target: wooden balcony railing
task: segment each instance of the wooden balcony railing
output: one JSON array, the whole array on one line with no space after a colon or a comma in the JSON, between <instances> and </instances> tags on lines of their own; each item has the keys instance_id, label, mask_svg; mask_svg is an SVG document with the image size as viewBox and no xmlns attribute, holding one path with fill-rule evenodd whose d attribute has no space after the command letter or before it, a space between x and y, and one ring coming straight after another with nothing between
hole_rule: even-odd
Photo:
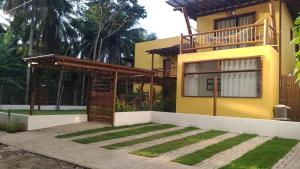
<instances>
[{"instance_id":1,"label":"wooden balcony railing","mask_svg":"<svg viewBox=\"0 0 300 169\"><path fill-rule=\"evenodd\" d=\"M169 68L159 68L153 69L155 72L155 76L160 77L177 77L177 67L173 67Z\"/></svg>"},{"instance_id":2,"label":"wooden balcony railing","mask_svg":"<svg viewBox=\"0 0 300 169\"><path fill-rule=\"evenodd\" d=\"M250 25L243 26L223 29L206 32L199 33L188 35L181 35L181 40L180 53L187 53L196 52L196 50L201 49L211 48L220 49L228 47L228 48L252 46L257 45L275 45L274 34L274 30L270 19L264 19L262 23L257 23Z\"/></svg>"}]
</instances>

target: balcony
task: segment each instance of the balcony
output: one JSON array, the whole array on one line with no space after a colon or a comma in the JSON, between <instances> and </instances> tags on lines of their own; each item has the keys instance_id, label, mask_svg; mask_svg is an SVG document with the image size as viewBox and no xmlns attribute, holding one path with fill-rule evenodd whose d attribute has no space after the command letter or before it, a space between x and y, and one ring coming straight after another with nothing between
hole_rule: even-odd
<instances>
[{"instance_id":1,"label":"balcony","mask_svg":"<svg viewBox=\"0 0 300 169\"><path fill-rule=\"evenodd\" d=\"M155 71L155 76L158 77L172 77L176 78L177 76L177 67L173 67L169 68L157 68L152 70Z\"/></svg>"},{"instance_id":2,"label":"balcony","mask_svg":"<svg viewBox=\"0 0 300 169\"><path fill-rule=\"evenodd\" d=\"M266 45L272 45L276 44L276 34L275 30L272 25L271 19L264 19L255 23L255 24L237 27L222 29L212 31L208 32L204 32L188 35L181 35L180 49L180 53L191 53L196 52L201 49L209 49L211 48L215 50L225 49L230 48L245 47L249 46Z\"/></svg>"}]
</instances>

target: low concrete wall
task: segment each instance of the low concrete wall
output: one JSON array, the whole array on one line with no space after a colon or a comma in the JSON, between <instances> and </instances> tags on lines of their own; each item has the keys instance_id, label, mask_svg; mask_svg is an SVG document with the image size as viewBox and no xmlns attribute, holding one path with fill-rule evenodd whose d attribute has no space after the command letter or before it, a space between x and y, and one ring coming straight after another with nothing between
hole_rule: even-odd
<instances>
[{"instance_id":1,"label":"low concrete wall","mask_svg":"<svg viewBox=\"0 0 300 169\"><path fill-rule=\"evenodd\" d=\"M53 127L62 125L78 123L85 122L87 121L87 115L42 115L38 116L28 116L28 123L27 130L33 130L45 128Z\"/></svg>"},{"instance_id":2,"label":"low concrete wall","mask_svg":"<svg viewBox=\"0 0 300 169\"><path fill-rule=\"evenodd\" d=\"M149 123L151 119L151 111L143 111L139 112L116 112L115 114L115 118L114 125L117 126L131 125L136 124L145 123Z\"/></svg>"},{"instance_id":3,"label":"low concrete wall","mask_svg":"<svg viewBox=\"0 0 300 169\"><path fill-rule=\"evenodd\" d=\"M30 105L0 105L0 110L28 110L30 109ZM86 108L86 106L60 106L60 109L63 110L85 110ZM55 110L56 105L41 105L41 110ZM39 106L35 106L35 109L39 108L37 107Z\"/></svg>"},{"instance_id":4,"label":"low concrete wall","mask_svg":"<svg viewBox=\"0 0 300 169\"><path fill-rule=\"evenodd\" d=\"M63 125L85 122L87 121L87 115L38 115L32 116L15 114L11 114L11 121L20 124L25 127L25 129L29 130L33 130L52 127ZM8 122L8 114L3 112L0 112L0 123L4 123Z\"/></svg>"},{"instance_id":5,"label":"low concrete wall","mask_svg":"<svg viewBox=\"0 0 300 169\"><path fill-rule=\"evenodd\" d=\"M116 113L116 119L115 123L117 126L122 125L128 125L132 124L152 122L157 123L168 124L172 124L180 126L193 126L198 127L204 129L208 129L226 131L239 133L243 133L256 134L262 136L279 137L283 138L298 139L300 140L300 122L290 122L270 120L265 120L242 118L229 117L225 117L217 116L217 117L201 115L184 114L178 113L154 112L126 112L124 113Z\"/></svg>"}]
</instances>

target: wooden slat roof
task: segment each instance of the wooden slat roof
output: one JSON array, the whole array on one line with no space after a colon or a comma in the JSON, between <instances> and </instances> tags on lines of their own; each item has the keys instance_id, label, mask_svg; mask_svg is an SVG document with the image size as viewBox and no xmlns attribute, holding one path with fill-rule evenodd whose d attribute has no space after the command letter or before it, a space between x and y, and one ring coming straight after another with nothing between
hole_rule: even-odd
<instances>
[{"instance_id":1,"label":"wooden slat roof","mask_svg":"<svg viewBox=\"0 0 300 169\"><path fill-rule=\"evenodd\" d=\"M33 66L41 67L58 69L76 71L88 71L105 72L110 73L117 72L122 74L133 75L137 75L150 76L154 75L155 72L150 70L143 69L124 66L109 64L87 60L78 59L73 57L68 57L60 55L55 54L51 54L49 55L44 55L40 56L30 57L24 59L27 63L32 65Z\"/></svg>"},{"instance_id":2,"label":"wooden slat roof","mask_svg":"<svg viewBox=\"0 0 300 169\"><path fill-rule=\"evenodd\" d=\"M167 3L175 8L181 7L185 7L190 18L196 20L198 16L199 17L221 12L233 10L262 3L268 2L270 0L168 0ZM286 0L288 7L292 14L294 18L295 18L298 12L300 12L300 1L298 0Z\"/></svg>"},{"instance_id":3,"label":"wooden slat roof","mask_svg":"<svg viewBox=\"0 0 300 169\"><path fill-rule=\"evenodd\" d=\"M175 45L173 46L164 48L154 49L146 51L147 53L152 54L156 54L162 56L177 56L180 52L180 45Z\"/></svg>"},{"instance_id":4,"label":"wooden slat roof","mask_svg":"<svg viewBox=\"0 0 300 169\"><path fill-rule=\"evenodd\" d=\"M291 13L293 18L295 19L297 16L300 16L298 13L300 12L300 1L298 0L286 0L286 2L287 6Z\"/></svg>"}]
</instances>

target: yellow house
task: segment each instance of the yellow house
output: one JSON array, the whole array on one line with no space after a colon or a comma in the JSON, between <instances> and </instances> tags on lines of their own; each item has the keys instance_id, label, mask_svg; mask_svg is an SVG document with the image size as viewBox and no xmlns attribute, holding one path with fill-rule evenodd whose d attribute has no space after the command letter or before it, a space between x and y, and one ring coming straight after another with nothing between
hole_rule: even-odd
<instances>
[{"instance_id":1,"label":"yellow house","mask_svg":"<svg viewBox=\"0 0 300 169\"><path fill-rule=\"evenodd\" d=\"M293 22L300 8L300 3L292 0L281 1L271 0L225 0L205 1L183 0L168 0L167 3L176 9L181 11L185 16L197 21L197 33L193 34L183 35L171 38L145 42L136 44L135 59L135 67L156 70L161 78L176 78L176 112L181 113L238 117L268 119L273 119L273 107L279 104L280 92L280 79L281 75L288 75L292 73L295 62L294 51L296 46L289 44L294 35L292 34ZM190 27L188 21L186 26Z\"/></svg>"}]
</instances>

